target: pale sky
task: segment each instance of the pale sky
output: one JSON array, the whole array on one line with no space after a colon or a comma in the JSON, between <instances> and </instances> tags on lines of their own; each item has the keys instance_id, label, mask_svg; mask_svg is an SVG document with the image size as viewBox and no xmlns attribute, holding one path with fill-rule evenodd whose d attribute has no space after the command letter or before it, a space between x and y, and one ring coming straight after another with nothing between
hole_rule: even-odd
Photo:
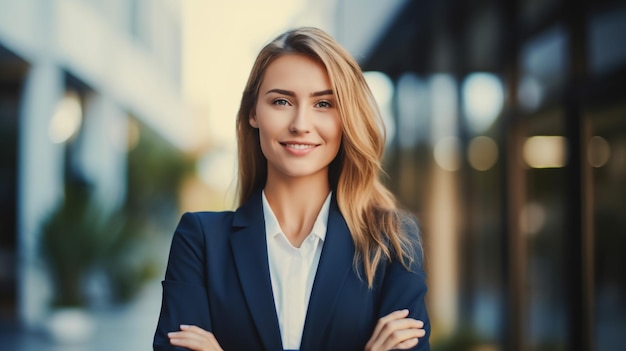
<instances>
[{"instance_id":1,"label":"pale sky","mask_svg":"<svg viewBox=\"0 0 626 351\"><path fill-rule=\"evenodd\" d=\"M318 0L311 9L312 1L302 0L237 0L225 1L203 0L183 0L183 93L193 110L195 122L193 137L202 140L199 144L210 145L205 158L200 161L200 176L214 188L228 188L235 176L236 162L235 119L242 92L254 60L262 46L290 27L302 25L318 26L328 31L330 22L334 0Z\"/></svg>"},{"instance_id":2,"label":"pale sky","mask_svg":"<svg viewBox=\"0 0 626 351\"><path fill-rule=\"evenodd\" d=\"M183 85L184 93L192 105L208 118L209 135L216 145L224 146L234 141L234 121L242 91L255 56L263 45L288 27L304 1L300 0L275 0L253 1L240 0L228 1L185 0L183 7L183 26L184 30L183 53Z\"/></svg>"}]
</instances>

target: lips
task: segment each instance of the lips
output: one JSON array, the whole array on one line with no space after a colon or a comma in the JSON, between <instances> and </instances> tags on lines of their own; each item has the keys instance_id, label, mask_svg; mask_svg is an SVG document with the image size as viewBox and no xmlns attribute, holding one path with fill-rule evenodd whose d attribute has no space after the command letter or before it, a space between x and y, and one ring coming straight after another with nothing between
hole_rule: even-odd
<instances>
[{"instance_id":1,"label":"lips","mask_svg":"<svg viewBox=\"0 0 626 351\"><path fill-rule=\"evenodd\" d=\"M308 142L290 141L281 141L280 144L286 147L297 149L304 149L313 148L320 145L320 144Z\"/></svg>"},{"instance_id":2,"label":"lips","mask_svg":"<svg viewBox=\"0 0 626 351\"><path fill-rule=\"evenodd\" d=\"M298 156L302 156L307 154L315 149L319 144L306 143L298 142L293 142L290 141L286 142L280 142L281 145L290 153Z\"/></svg>"},{"instance_id":3,"label":"lips","mask_svg":"<svg viewBox=\"0 0 626 351\"><path fill-rule=\"evenodd\" d=\"M299 150L310 149L315 147L317 145L309 144L296 144L286 143L282 143L283 146L294 149Z\"/></svg>"}]
</instances>

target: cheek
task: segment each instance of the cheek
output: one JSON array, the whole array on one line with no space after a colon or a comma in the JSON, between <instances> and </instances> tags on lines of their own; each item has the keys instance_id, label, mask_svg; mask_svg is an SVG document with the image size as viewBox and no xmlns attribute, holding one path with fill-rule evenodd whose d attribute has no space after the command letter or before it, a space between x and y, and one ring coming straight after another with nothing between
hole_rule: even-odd
<instances>
[{"instance_id":1,"label":"cheek","mask_svg":"<svg viewBox=\"0 0 626 351\"><path fill-rule=\"evenodd\" d=\"M334 123L327 128L327 134L329 139L328 142L336 143L337 145L341 143L342 136L343 132L341 123L336 121L334 121Z\"/></svg>"}]
</instances>

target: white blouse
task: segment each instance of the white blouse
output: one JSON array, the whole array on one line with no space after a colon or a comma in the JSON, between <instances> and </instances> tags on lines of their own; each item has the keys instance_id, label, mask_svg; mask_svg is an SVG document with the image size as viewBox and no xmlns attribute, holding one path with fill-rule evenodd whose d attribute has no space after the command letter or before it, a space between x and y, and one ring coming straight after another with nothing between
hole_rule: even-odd
<instances>
[{"instance_id":1,"label":"white blouse","mask_svg":"<svg viewBox=\"0 0 626 351\"><path fill-rule=\"evenodd\" d=\"M284 349L299 349L305 321L308 304L325 237L331 197L331 192L327 197L315 221L311 232L303 242L300 248L294 247L285 236L263 192L262 196L268 254L269 268L274 299Z\"/></svg>"}]
</instances>

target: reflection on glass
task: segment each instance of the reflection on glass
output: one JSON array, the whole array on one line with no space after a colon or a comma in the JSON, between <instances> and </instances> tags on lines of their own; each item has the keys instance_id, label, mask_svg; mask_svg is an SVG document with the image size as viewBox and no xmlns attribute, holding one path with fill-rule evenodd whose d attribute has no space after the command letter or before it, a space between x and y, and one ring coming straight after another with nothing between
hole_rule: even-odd
<instances>
[{"instance_id":1,"label":"reflection on glass","mask_svg":"<svg viewBox=\"0 0 626 351\"><path fill-rule=\"evenodd\" d=\"M59 102L50 121L48 130L51 141L55 143L64 143L73 137L80 128L82 121L82 109L79 97L75 92L68 92Z\"/></svg>"},{"instance_id":2,"label":"reflection on glass","mask_svg":"<svg viewBox=\"0 0 626 351\"><path fill-rule=\"evenodd\" d=\"M485 132L490 127L501 111L504 100L504 96L502 84L499 78L493 74L489 73L473 73L468 76L462 86L463 104L464 113L468 120L468 124L473 131L478 134Z\"/></svg>"},{"instance_id":3,"label":"reflection on glass","mask_svg":"<svg viewBox=\"0 0 626 351\"><path fill-rule=\"evenodd\" d=\"M520 213L519 220L520 231L525 234L530 235L535 235L541 231L544 227L546 223L546 211L541 203L534 202L530 202L525 204L522 208Z\"/></svg>"},{"instance_id":4,"label":"reflection on glass","mask_svg":"<svg viewBox=\"0 0 626 351\"><path fill-rule=\"evenodd\" d=\"M592 324L595 329L596 337L595 350L613 350L623 343L623 336L626 329L626 258L623 251L626 247L626 192L626 113L626 103L620 101L602 106L589 114L590 127L594 136L588 143L587 156L591 167L591 182L593 211L592 215L594 240L594 293L595 319Z\"/></svg>"},{"instance_id":5,"label":"reflection on glass","mask_svg":"<svg viewBox=\"0 0 626 351\"><path fill-rule=\"evenodd\" d=\"M626 45L616 44L623 42L623 34L626 33L626 6L622 6L618 9L614 9L593 15L589 23L589 35L590 53L589 62L591 71L595 74L605 74L623 65L626 60Z\"/></svg>"},{"instance_id":6,"label":"reflection on glass","mask_svg":"<svg viewBox=\"0 0 626 351\"><path fill-rule=\"evenodd\" d=\"M496 162L498 158L498 146L494 140L485 136L480 136L471 140L468 149L468 161L473 168L479 171L485 171L490 169Z\"/></svg>"},{"instance_id":7,"label":"reflection on glass","mask_svg":"<svg viewBox=\"0 0 626 351\"><path fill-rule=\"evenodd\" d=\"M565 81L565 77L568 62L567 55L567 33L562 26L555 26L529 41L522 48L520 54L520 80L518 88L518 97L521 107L528 111L534 110L538 107L550 96L554 97L562 87Z\"/></svg>"},{"instance_id":8,"label":"reflection on glass","mask_svg":"<svg viewBox=\"0 0 626 351\"><path fill-rule=\"evenodd\" d=\"M562 168L566 163L566 139L561 136L534 136L529 138L524 142L523 149L523 158L527 165L533 168Z\"/></svg>"},{"instance_id":9,"label":"reflection on glass","mask_svg":"<svg viewBox=\"0 0 626 351\"><path fill-rule=\"evenodd\" d=\"M538 80L530 76L525 76L520 82L517 99L518 97L520 107L527 111L531 111L536 110L540 106L543 101L544 97L544 93L543 89Z\"/></svg>"},{"instance_id":10,"label":"reflection on glass","mask_svg":"<svg viewBox=\"0 0 626 351\"><path fill-rule=\"evenodd\" d=\"M524 173L524 189L523 202L518 213L518 228L526 246L526 252L524 266L525 283L523 317L525 321L524 330L524 350L535 351L566 351L568 307L566 297L568 293L565 277L566 272L564 251L567 247L565 229L566 217L565 196L567 189L563 180L568 176L567 169L563 167L566 163L567 157L566 139L563 135L563 112L558 108L540 114L529 116L525 125L527 138L522 140L522 160L529 166Z\"/></svg>"},{"instance_id":11,"label":"reflection on glass","mask_svg":"<svg viewBox=\"0 0 626 351\"><path fill-rule=\"evenodd\" d=\"M608 161L610 157L611 153L610 146L606 139L599 136L595 136L590 139L587 152L588 160L589 164L594 167L598 168L604 166Z\"/></svg>"}]
</instances>

